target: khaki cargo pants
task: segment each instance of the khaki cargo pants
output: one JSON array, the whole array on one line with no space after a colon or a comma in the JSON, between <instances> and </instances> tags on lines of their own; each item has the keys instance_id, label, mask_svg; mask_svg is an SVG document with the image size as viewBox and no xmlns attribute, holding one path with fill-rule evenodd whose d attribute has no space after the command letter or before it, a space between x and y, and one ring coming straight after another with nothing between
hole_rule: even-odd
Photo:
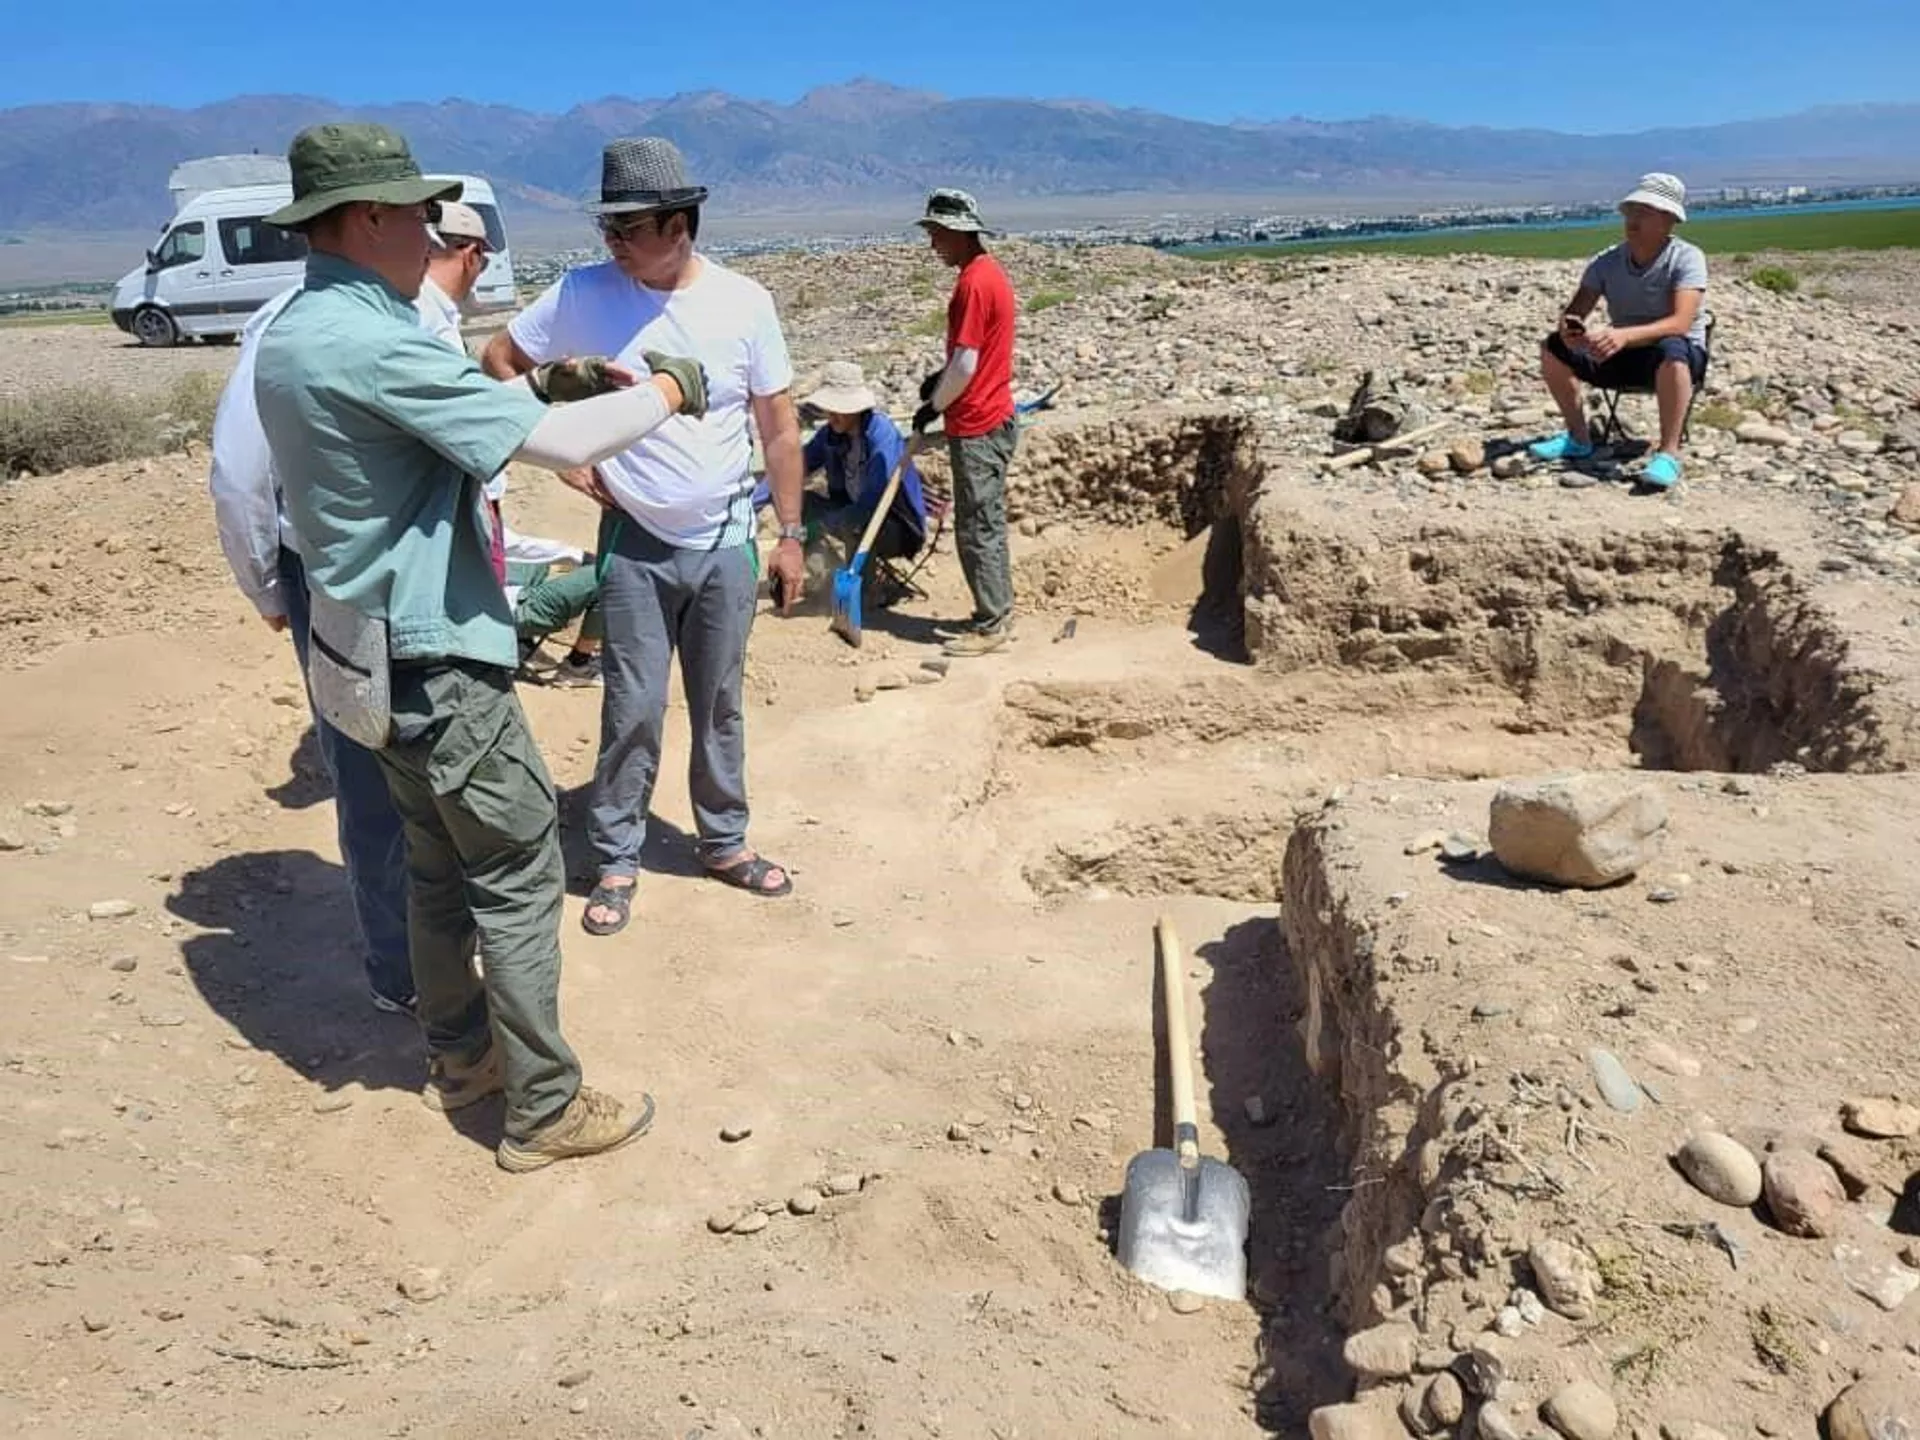
<instances>
[{"instance_id":1,"label":"khaki cargo pants","mask_svg":"<svg viewBox=\"0 0 1920 1440\"><path fill-rule=\"evenodd\" d=\"M559 942L564 883L555 791L503 667L453 660L393 667L392 704L396 739L379 756L408 841L410 952L421 1020L431 1052L471 1062L492 1042L501 1046L506 1096L506 1135L521 1140L558 1115L580 1086L580 1065L561 1035L558 1012ZM484 979L474 974L476 946L483 952Z\"/></svg>"},{"instance_id":2,"label":"khaki cargo pants","mask_svg":"<svg viewBox=\"0 0 1920 1440\"><path fill-rule=\"evenodd\" d=\"M956 546L962 570L973 597L972 629L996 631L1012 619L1015 601L1010 560L1006 498L1007 473L1018 445L1017 420L1011 418L994 430L978 437L949 437L948 450L952 474Z\"/></svg>"}]
</instances>

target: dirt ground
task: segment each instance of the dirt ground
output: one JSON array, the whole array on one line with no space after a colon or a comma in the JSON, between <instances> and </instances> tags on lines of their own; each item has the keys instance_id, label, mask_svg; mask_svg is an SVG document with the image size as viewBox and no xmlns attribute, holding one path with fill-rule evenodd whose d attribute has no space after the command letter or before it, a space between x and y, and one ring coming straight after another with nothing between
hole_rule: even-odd
<instances>
[{"instance_id":1,"label":"dirt ground","mask_svg":"<svg viewBox=\"0 0 1920 1440\"><path fill-rule=\"evenodd\" d=\"M1754 1215L1719 1216L1761 1260L1725 1294L1714 1251L1656 1227L1715 1213L1663 1161L1697 1111L1765 1146L1769 1131L1829 1135L1847 1095L1916 1093L1912 786L1900 776L1662 775L1676 818L1658 873L1598 897L1537 893L1407 847L1430 830L1481 840L1493 777L1635 765L1633 699L1591 683L1554 712L1370 615L1364 665L1251 666L1201 595L1205 537L1157 527L1052 526L1014 538L1025 608L1017 645L920 684L933 622L962 614L965 592L949 552L854 653L811 614L758 620L748 669L755 844L795 871L796 895L763 902L699 879L690 844L679 697L632 927L611 941L582 934L578 885L563 927L563 1018L594 1084L659 1099L653 1134L619 1155L510 1178L492 1164L497 1110L451 1124L417 1102L425 1064L413 1026L366 1003L325 793L292 654L233 590L213 536L201 458L186 456L25 480L0 492L0 1051L1 1427L17 1435L804 1437L1228 1437L1306 1433L1308 1412L1353 1393L1342 1342L1382 1316L1412 1316L1444 1367L1496 1321L1531 1239L1562 1235L1600 1255L1608 1305L1588 1328L1549 1317L1500 1403L1536 1405L1575 1371L1615 1387L1626 1434L1709 1421L1732 1434L1799 1435L1854 1372L1905 1360L1913 1311L1868 1309L1823 1242L1784 1240ZM1158 1138L1152 922L1164 910L1184 936L1206 1153L1229 1158L1253 1188L1252 1301L1183 1313L1115 1265L1109 1244L1126 1159ZM1623 496L1483 491L1475 523L1491 531L1674 532L1705 517L1631 510ZM522 689L563 796L570 852L597 731L597 692ZM1809 597L1874 637L1856 653L1907 683L1920 673L1900 622L1911 592L1850 579ZM1844 1239L1892 1265L1912 1145L1882 1148ZM517 528L587 542L594 520L556 481L516 469L509 505ZM1444 1170L1461 1223L1426 1225L1422 1143L1486 1125L1507 1145ZM1662 1098L1630 1124L1598 1112L1584 1058L1594 1044L1615 1047ZM1637 677L1635 609L1619 634L1570 632L1569 653ZM1510 630L1517 601L1467 595L1417 625ZM1707 579L1663 622L1696 639L1709 622ZM1900 739L1890 714L1854 706L1844 724ZM775 1214L757 1234L713 1233L754 1206ZM1649 1053L1695 1060L1678 1082L1648 1074ZM1318 624L1301 595L1265 623ZM1631 603L1640 552L1608 581Z\"/></svg>"},{"instance_id":2,"label":"dirt ground","mask_svg":"<svg viewBox=\"0 0 1920 1440\"><path fill-rule=\"evenodd\" d=\"M1169 669L1211 670L1175 622L1148 628L1089 619L1060 647L1042 622L1003 661L857 704L858 677L933 650L879 633L856 658L818 616L758 624L752 662L755 841L798 872L795 898L766 904L692 877L681 739L668 752L635 925L617 940L592 942L567 912L564 1017L595 1083L659 1097L654 1134L622 1156L514 1184L492 1166L487 1129L464 1134L417 1103L422 1054L409 1022L373 1013L360 987L331 822L290 654L227 584L192 461L27 481L6 491L7 704L0 708L0 817L26 849L0 856L8 1249L0 1415L19 1434L485 1434L942 1435L1250 1433L1257 1316L1239 1306L1182 1318L1114 1268L1100 1234L1125 1158L1152 1142L1151 901L1090 895L1036 905L1020 868L1043 851L1025 811L1039 791L999 805L1000 685L1156 649ZM1256 1017L1284 1025L1259 963L1274 908L1199 897L1177 904L1201 971L1226 940ZM596 693L531 690L525 701L562 786L587 779L597 721ZM712 1235L707 1217L849 1173L863 1188L749 1238ZM528 475L515 483L516 524L587 540L591 524L562 489ZM955 612L958 578L950 556L936 564L936 596L896 624ZM1310 1136L1287 1136L1273 1163L1319 1163ZM137 907L127 918L88 920L88 905L112 898ZM74 487L91 491L82 525L70 513Z\"/></svg>"},{"instance_id":3,"label":"dirt ground","mask_svg":"<svg viewBox=\"0 0 1920 1440\"><path fill-rule=\"evenodd\" d=\"M180 378L192 374L224 375L232 368L237 350L232 344L189 343L162 350L146 349L110 324L76 325L15 326L0 334L0 396L31 395L49 389L80 387L163 393Z\"/></svg>"}]
</instances>

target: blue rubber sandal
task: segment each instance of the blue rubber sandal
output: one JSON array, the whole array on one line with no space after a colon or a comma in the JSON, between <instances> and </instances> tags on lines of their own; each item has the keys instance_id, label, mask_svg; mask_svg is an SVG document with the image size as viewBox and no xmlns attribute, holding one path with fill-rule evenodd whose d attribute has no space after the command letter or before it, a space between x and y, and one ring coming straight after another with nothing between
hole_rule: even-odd
<instances>
[{"instance_id":1,"label":"blue rubber sandal","mask_svg":"<svg viewBox=\"0 0 1920 1440\"><path fill-rule=\"evenodd\" d=\"M1681 464L1675 456L1665 451L1654 454L1636 478L1639 483L1660 490L1670 489L1680 482L1683 472Z\"/></svg>"},{"instance_id":2,"label":"blue rubber sandal","mask_svg":"<svg viewBox=\"0 0 1920 1440\"><path fill-rule=\"evenodd\" d=\"M1589 458L1593 455L1595 447L1591 442L1583 443L1575 441L1568 432L1564 431L1547 439L1532 443L1527 448L1529 455L1540 461L1575 461Z\"/></svg>"}]
</instances>

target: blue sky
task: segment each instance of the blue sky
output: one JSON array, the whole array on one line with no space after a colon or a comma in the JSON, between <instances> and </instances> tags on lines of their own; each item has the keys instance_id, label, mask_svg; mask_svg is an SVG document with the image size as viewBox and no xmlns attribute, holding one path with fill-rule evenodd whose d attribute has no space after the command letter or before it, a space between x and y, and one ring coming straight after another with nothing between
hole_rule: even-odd
<instances>
[{"instance_id":1,"label":"blue sky","mask_svg":"<svg viewBox=\"0 0 1920 1440\"><path fill-rule=\"evenodd\" d=\"M1520 125L1593 132L1760 117L1820 104L1920 99L1920 4L1912 0L1740 0L1558 0L1348 0L1344 3L1165 4L1163 0L969 0L889 5L851 0L626 3L540 6L526 0L183 6L128 0L46 5L14 0L0 26L0 106L67 100L124 100L190 106L245 93L307 93L350 102L461 97L554 112L605 95L653 96L710 87L779 102L859 74L948 93L1091 98L1209 120L1396 115L1457 124Z\"/></svg>"}]
</instances>

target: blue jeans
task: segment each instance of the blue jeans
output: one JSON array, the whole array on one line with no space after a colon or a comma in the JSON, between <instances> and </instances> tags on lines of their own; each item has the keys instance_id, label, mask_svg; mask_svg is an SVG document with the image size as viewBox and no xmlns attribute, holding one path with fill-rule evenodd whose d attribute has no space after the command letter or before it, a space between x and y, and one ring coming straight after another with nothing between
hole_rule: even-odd
<instances>
[{"instance_id":1,"label":"blue jeans","mask_svg":"<svg viewBox=\"0 0 1920 1440\"><path fill-rule=\"evenodd\" d=\"M334 787L338 842L366 952L366 972L374 992L393 1000L411 999L415 992L409 953L407 918L408 888L407 853L401 819L390 794L384 773L374 753L344 737L315 713L313 720L320 750ZM278 571L297 657L304 677L308 660L309 603L303 564L295 553L282 547Z\"/></svg>"}]
</instances>

